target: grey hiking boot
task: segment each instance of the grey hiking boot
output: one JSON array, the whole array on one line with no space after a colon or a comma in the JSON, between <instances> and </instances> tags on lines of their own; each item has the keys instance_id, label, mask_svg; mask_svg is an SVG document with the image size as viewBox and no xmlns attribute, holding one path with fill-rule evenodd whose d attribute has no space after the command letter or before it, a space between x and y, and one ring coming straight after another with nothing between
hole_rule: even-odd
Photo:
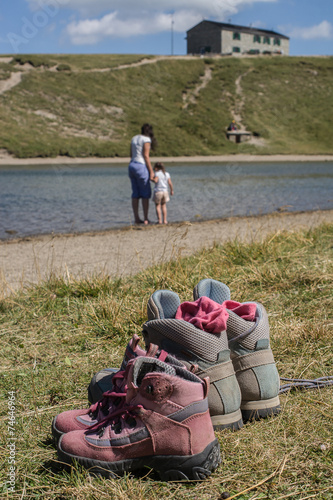
<instances>
[{"instance_id":1,"label":"grey hiking boot","mask_svg":"<svg viewBox=\"0 0 333 500\"><path fill-rule=\"evenodd\" d=\"M231 428L236 430L242 427L243 423L240 409L241 395L229 351L226 330L213 333L203 330L184 320L175 318L177 310L180 305L180 300L177 294L168 290L158 290L153 293L148 302L147 310L148 314L148 320L143 326L143 334L146 344L153 343L175 356L189 368L197 365L196 374L201 378L210 377L210 389L208 399L211 418L215 429Z\"/></svg>"},{"instance_id":2,"label":"grey hiking boot","mask_svg":"<svg viewBox=\"0 0 333 500\"><path fill-rule=\"evenodd\" d=\"M280 383L279 376L270 346L268 317L265 308L260 303L254 302L244 303L240 306L250 306L254 312L252 320L244 319L228 307L236 303L226 299L228 288L225 284L211 279L202 279L194 289L193 294L195 300L204 296L208 297L222 305L223 300L228 300L225 304L229 315L227 322L227 333L232 362L242 395L241 410L244 421L252 420L278 414L280 410L279 391Z\"/></svg>"}]
</instances>

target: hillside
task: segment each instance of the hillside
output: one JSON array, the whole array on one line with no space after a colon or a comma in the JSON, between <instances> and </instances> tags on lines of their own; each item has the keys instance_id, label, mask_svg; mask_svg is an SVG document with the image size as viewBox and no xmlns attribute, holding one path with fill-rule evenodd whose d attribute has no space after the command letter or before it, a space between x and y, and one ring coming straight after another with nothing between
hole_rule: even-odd
<instances>
[{"instance_id":1,"label":"hillside","mask_svg":"<svg viewBox=\"0 0 333 500\"><path fill-rule=\"evenodd\" d=\"M157 57L137 55L17 55L0 57L0 149L17 157L50 157L60 155L75 157L97 156L101 157L128 156L130 137L139 132L142 123L147 121L153 124L158 143L157 156L223 155L236 153L259 154L332 154L333 108L332 78L333 74L333 57L290 57L204 58L187 56ZM227 140L224 131L233 117L240 127L253 133L251 142L235 144Z\"/></svg>"}]
</instances>

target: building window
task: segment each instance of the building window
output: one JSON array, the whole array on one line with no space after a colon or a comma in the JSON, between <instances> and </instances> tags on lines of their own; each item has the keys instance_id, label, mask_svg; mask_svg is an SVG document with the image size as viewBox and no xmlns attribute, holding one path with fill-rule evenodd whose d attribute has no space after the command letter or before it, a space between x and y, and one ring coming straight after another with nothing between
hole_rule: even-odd
<instances>
[{"instance_id":1,"label":"building window","mask_svg":"<svg viewBox=\"0 0 333 500\"><path fill-rule=\"evenodd\" d=\"M278 38L275 38L274 41L274 45L276 45L280 46L281 42L282 41Z\"/></svg>"},{"instance_id":2,"label":"building window","mask_svg":"<svg viewBox=\"0 0 333 500\"><path fill-rule=\"evenodd\" d=\"M241 34L238 32L233 32L233 40L241 40Z\"/></svg>"},{"instance_id":3,"label":"building window","mask_svg":"<svg viewBox=\"0 0 333 500\"><path fill-rule=\"evenodd\" d=\"M264 45L266 42L266 44L270 44L270 37L266 36L263 37L263 41Z\"/></svg>"},{"instance_id":4,"label":"building window","mask_svg":"<svg viewBox=\"0 0 333 500\"><path fill-rule=\"evenodd\" d=\"M240 47L238 47L234 46L232 50L234 53L240 53Z\"/></svg>"},{"instance_id":5,"label":"building window","mask_svg":"<svg viewBox=\"0 0 333 500\"><path fill-rule=\"evenodd\" d=\"M261 43L261 37L258 35L254 35L253 38L253 42Z\"/></svg>"}]
</instances>

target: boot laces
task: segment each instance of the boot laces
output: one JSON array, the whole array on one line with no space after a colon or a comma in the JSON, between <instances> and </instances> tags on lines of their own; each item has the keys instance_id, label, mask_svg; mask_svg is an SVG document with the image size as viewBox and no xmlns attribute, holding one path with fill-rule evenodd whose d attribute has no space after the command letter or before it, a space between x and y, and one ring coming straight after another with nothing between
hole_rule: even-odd
<instances>
[{"instance_id":1,"label":"boot laces","mask_svg":"<svg viewBox=\"0 0 333 500\"><path fill-rule=\"evenodd\" d=\"M257 317L256 316L254 323L249 330L246 331L242 333L228 341L229 344L236 342L243 339L253 332L257 327L259 322L259 318Z\"/></svg>"},{"instance_id":2,"label":"boot laces","mask_svg":"<svg viewBox=\"0 0 333 500\"><path fill-rule=\"evenodd\" d=\"M322 377L315 379L299 379L295 378L295 379L280 377L280 381L288 382L280 386L279 393L283 393L291 391L293 389L318 389L329 386L333 386L333 376L325 376L327 377Z\"/></svg>"},{"instance_id":3,"label":"boot laces","mask_svg":"<svg viewBox=\"0 0 333 500\"><path fill-rule=\"evenodd\" d=\"M119 386L120 384L115 383L112 391L106 391L103 395L102 399L97 402L90 407L89 412L89 416L94 419L98 416L99 410L105 415L107 414L110 406L110 399L113 399L112 403L118 406L126 395L126 385L123 393ZM116 382L118 380L123 381L125 377L125 371L119 371L114 375L112 380Z\"/></svg>"},{"instance_id":4,"label":"boot laces","mask_svg":"<svg viewBox=\"0 0 333 500\"><path fill-rule=\"evenodd\" d=\"M106 427L110 425L117 435L121 432L124 422L128 423L131 427L135 427L136 423L136 418L140 412L143 407L142 405L126 405L110 413L102 420L98 422L89 428L89 434L92 433L97 432L101 438L106 428Z\"/></svg>"}]
</instances>

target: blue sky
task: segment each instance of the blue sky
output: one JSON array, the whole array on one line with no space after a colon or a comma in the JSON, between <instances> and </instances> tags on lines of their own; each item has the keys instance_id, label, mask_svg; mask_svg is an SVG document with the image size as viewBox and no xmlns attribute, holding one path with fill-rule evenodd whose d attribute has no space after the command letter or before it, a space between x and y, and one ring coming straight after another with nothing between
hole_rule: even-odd
<instances>
[{"instance_id":1,"label":"blue sky","mask_svg":"<svg viewBox=\"0 0 333 500\"><path fill-rule=\"evenodd\" d=\"M204 19L274 30L290 37L290 55L333 55L333 0L86 0L0 0L0 54L29 53L127 53L168 55L172 53L176 55L186 54L186 31Z\"/></svg>"}]
</instances>

